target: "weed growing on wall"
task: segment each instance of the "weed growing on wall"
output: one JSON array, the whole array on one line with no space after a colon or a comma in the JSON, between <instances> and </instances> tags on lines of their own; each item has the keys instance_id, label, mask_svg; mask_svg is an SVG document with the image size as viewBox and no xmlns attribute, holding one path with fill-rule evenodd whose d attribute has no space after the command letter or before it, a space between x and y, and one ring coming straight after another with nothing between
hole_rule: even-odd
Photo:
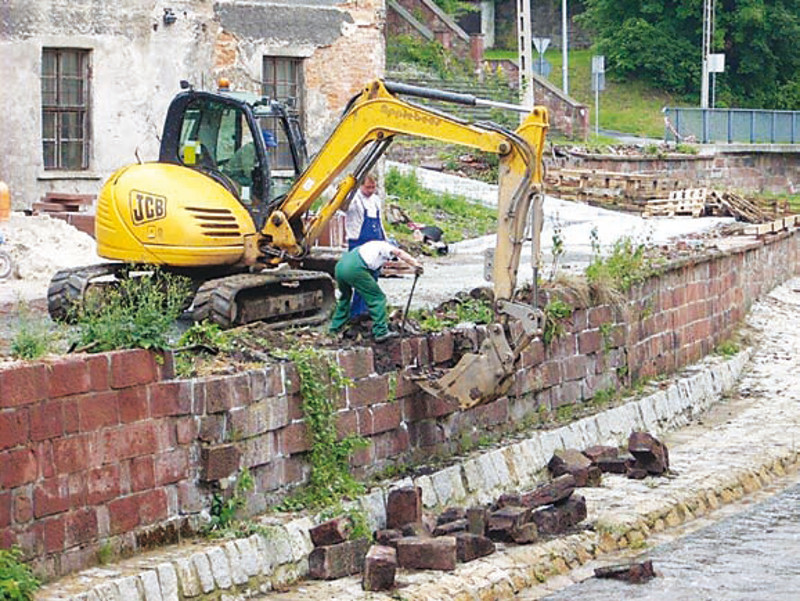
<instances>
[{"instance_id":1,"label":"weed growing on wall","mask_svg":"<svg viewBox=\"0 0 800 601\"><path fill-rule=\"evenodd\" d=\"M10 349L12 357L16 359L27 360L36 359L43 356L52 350L54 339L48 328L47 322L43 321L39 318L34 318L28 308L19 303L17 309L19 317L12 335Z\"/></svg>"},{"instance_id":2,"label":"weed growing on wall","mask_svg":"<svg viewBox=\"0 0 800 601\"><path fill-rule=\"evenodd\" d=\"M294 362L300 376L300 388L304 418L311 441L309 460L311 467L309 482L300 492L284 502L283 507L287 509L312 508L328 506L346 498L351 498L363 492L363 485L350 474L349 459L355 451L368 445L368 441L356 435L349 435L339 440L336 428L336 402L348 381L339 366L331 360L331 356L312 347L305 346L287 351L285 357Z\"/></svg>"},{"instance_id":3,"label":"weed growing on wall","mask_svg":"<svg viewBox=\"0 0 800 601\"><path fill-rule=\"evenodd\" d=\"M206 321L192 325L182 334L175 349L175 370L178 377L190 377L198 371L198 367L211 356L231 351L233 347L233 338L230 332L223 330L219 325Z\"/></svg>"},{"instance_id":4,"label":"weed growing on wall","mask_svg":"<svg viewBox=\"0 0 800 601\"><path fill-rule=\"evenodd\" d=\"M547 303L544 309L545 319L544 328L542 338L545 345L548 346L556 339L563 336L565 330L563 324L564 320L572 316L573 311L573 307L560 299L554 299Z\"/></svg>"},{"instance_id":5,"label":"weed growing on wall","mask_svg":"<svg viewBox=\"0 0 800 601\"><path fill-rule=\"evenodd\" d=\"M34 597L34 592L40 588L40 583L34 576L29 566L22 561L22 552L17 546L10 549L0 549L0 601L31 601Z\"/></svg>"},{"instance_id":6,"label":"weed growing on wall","mask_svg":"<svg viewBox=\"0 0 800 601\"><path fill-rule=\"evenodd\" d=\"M169 347L168 333L183 310L191 290L190 281L186 278L163 272L155 268L147 275L123 274L117 285L104 287L95 300L90 299L79 309L76 317L77 333L77 348L97 352L129 348L137 348L161 350Z\"/></svg>"},{"instance_id":7,"label":"weed growing on wall","mask_svg":"<svg viewBox=\"0 0 800 601\"><path fill-rule=\"evenodd\" d=\"M592 259L586 270L586 276L593 289L611 288L621 293L628 292L633 286L642 282L653 273L654 269L651 259L646 252L646 245L642 243L636 243L629 237L624 237L615 241L608 255L602 256L596 229L593 228L591 241L592 247Z\"/></svg>"},{"instance_id":8,"label":"weed growing on wall","mask_svg":"<svg viewBox=\"0 0 800 601\"><path fill-rule=\"evenodd\" d=\"M215 494L212 499L209 522L204 531L207 536L219 538L242 533L242 525L237 518L238 511L246 506L245 494L254 489L254 481L248 469L242 469L239 473L232 489L228 495Z\"/></svg>"}]
</instances>

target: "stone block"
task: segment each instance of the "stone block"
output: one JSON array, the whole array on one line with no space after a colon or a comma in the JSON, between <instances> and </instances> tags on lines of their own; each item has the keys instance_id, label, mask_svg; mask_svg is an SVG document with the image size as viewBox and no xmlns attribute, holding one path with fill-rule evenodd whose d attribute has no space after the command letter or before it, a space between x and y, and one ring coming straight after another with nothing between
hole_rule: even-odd
<instances>
[{"instance_id":1,"label":"stone block","mask_svg":"<svg viewBox=\"0 0 800 601\"><path fill-rule=\"evenodd\" d=\"M636 468L647 470L648 474L661 475L669 469L669 459L667 447L660 441L651 435L645 432L632 432L629 437L628 444L628 450L636 459Z\"/></svg>"},{"instance_id":2,"label":"stone block","mask_svg":"<svg viewBox=\"0 0 800 601\"><path fill-rule=\"evenodd\" d=\"M397 554L395 549L391 547L379 545L373 545L369 550L365 558L362 582L362 588L366 591L374 591L389 590L394 587L397 564Z\"/></svg>"},{"instance_id":3,"label":"stone block","mask_svg":"<svg viewBox=\"0 0 800 601\"><path fill-rule=\"evenodd\" d=\"M554 452L553 456L548 464L548 468L551 474L555 477L565 474L571 474L575 479L575 486L579 487L592 486L599 486L602 474L598 468L581 452L575 449L559 449Z\"/></svg>"},{"instance_id":4,"label":"stone block","mask_svg":"<svg viewBox=\"0 0 800 601\"><path fill-rule=\"evenodd\" d=\"M488 519L488 513L486 508L481 506L475 506L467 509L466 512L466 518L468 522L468 532L475 535L484 536L486 531L486 526Z\"/></svg>"},{"instance_id":5,"label":"stone block","mask_svg":"<svg viewBox=\"0 0 800 601\"><path fill-rule=\"evenodd\" d=\"M464 563L489 555L495 552L495 543L485 536L478 535L466 532L455 533L456 545L456 553L458 561Z\"/></svg>"},{"instance_id":6,"label":"stone block","mask_svg":"<svg viewBox=\"0 0 800 601\"><path fill-rule=\"evenodd\" d=\"M466 518L466 512L464 508L458 507L449 507L436 517L436 524L440 525Z\"/></svg>"},{"instance_id":7,"label":"stone block","mask_svg":"<svg viewBox=\"0 0 800 601\"><path fill-rule=\"evenodd\" d=\"M409 523L420 521L422 516L422 490L418 487L410 486L392 490L389 494L387 504L387 528L391 529L401 527Z\"/></svg>"},{"instance_id":8,"label":"stone block","mask_svg":"<svg viewBox=\"0 0 800 601\"><path fill-rule=\"evenodd\" d=\"M456 563L456 537L444 536L446 537L433 538L405 537L397 541L397 560L400 567L411 569L426 569L450 571L455 569Z\"/></svg>"},{"instance_id":9,"label":"stone block","mask_svg":"<svg viewBox=\"0 0 800 601\"><path fill-rule=\"evenodd\" d=\"M536 524L539 535L556 535L565 533L568 529L576 525L586 517L586 505L585 498L579 495L573 495L568 499L558 504L545 507L534 510L530 517L530 521Z\"/></svg>"},{"instance_id":10,"label":"stone block","mask_svg":"<svg viewBox=\"0 0 800 601\"><path fill-rule=\"evenodd\" d=\"M466 532L469 524L466 519L459 519L443 524L437 525L433 532L433 537L452 535L459 532Z\"/></svg>"},{"instance_id":11,"label":"stone block","mask_svg":"<svg viewBox=\"0 0 800 601\"><path fill-rule=\"evenodd\" d=\"M597 464L600 460L615 459L618 455L618 450L615 446L597 445L593 445L582 452L592 463Z\"/></svg>"},{"instance_id":12,"label":"stone block","mask_svg":"<svg viewBox=\"0 0 800 601\"><path fill-rule=\"evenodd\" d=\"M228 477L238 472L239 467L240 453L238 449L232 444L225 444L212 447L204 448L201 453L202 458L203 478L206 481L213 481Z\"/></svg>"},{"instance_id":13,"label":"stone block","mask_svg":"<svg viewBox=\"0 0 800 601\"><path fill-rule=\"evenodd\" d=\"M328 580L336 579L361 572L364 566L364 561L369 545L368 539L359 539L333 545L318 547L313 550L308 557L310 578Z\"/></svg>"},{"instance_id":14,"label":"stone block","mask_svg":"<svg viewBox=\"0 0 800 601\"><path fill-rule=\"evenodd\" d=\"M410 537L429 538L431 535L431 531L423 521L418 521L409 523L402 526L401 531L404 537Z\"/></svg>"},{"instance_id":15,"label":"stone block","mask_svg":"<svg viewBox=\"0 0 800 601\"><path fill-rule=\"evenodd\" d=\"M538 541L538 529L536 524L530 522L523 525L511 533L513 541L518 544L529 544Z\"/></svg>"},{"instance_id":16,"label":"stone block","mask_svg":"<svg viewBox=\"0 0 800 601\"><path fill-rule=\"evenodd\" d=\"M489 516L487 526L487 536L494 541L509 542L513 541L514 532L518 531L530 519L530 511L528 508L516 506L507 506L492 512Z\"/></svg>"},{"instance_id":17,"label":"stone block","mask_svg":"<svg viewBox=\"0 0 800 601\"><path fill-rule=\"evenodd\" d=\"M622 457L618 457L611 459L602 459L598 461L597 466L603 474L604 473L626 474L630 466L631 468L635 460L629 456L624 456Z\"/></svg>"},{"instance_id":18,"label":"stone block","mask_svg":"<svg viewBox=\"0 0 800 601\"><path fill-rule=\"evenodd\" d=\"M314 547L333 545L345 542L348 538L353 528L352 520L346 516L342 516L329 520L312 528L309 532Z\"/></svg>"},{"instance_id":19,"label":"stone block","mask_svg":"<svg viewBox=\"0 0 800 601\"><path fill-rule=\"evenodd\" d=\"M656 576L655 575L651 559L643 562L625 565L610 566L595 568L594 574L598 578L622 580L634 584L644 583Z\"/></svg>"},{"instance_id":20,"label":"stone block","mask_svg":"<svg viewBox=\"0 0 800 601\"><path fill-rule=\"evenodd\" d=\"M559 502L570 497L574 491L577 484L575 477L571 474L567 473L553 479L552 481L541 485L533 490L520 495L520 505L524 507L533 508Z\"/></svg>"},{"instance_id":21,"label":"stone block","mask_svg":"<svg viewBox=\"0 0 800 601\"><path fill-rule=\"evenodd\" d=\"M395 529L383 529L377 531L375 534L375 539L379 546L388 546L394 548L396 545L396 541L403 537L402 531Z\"/></svg>"}]
</instances>

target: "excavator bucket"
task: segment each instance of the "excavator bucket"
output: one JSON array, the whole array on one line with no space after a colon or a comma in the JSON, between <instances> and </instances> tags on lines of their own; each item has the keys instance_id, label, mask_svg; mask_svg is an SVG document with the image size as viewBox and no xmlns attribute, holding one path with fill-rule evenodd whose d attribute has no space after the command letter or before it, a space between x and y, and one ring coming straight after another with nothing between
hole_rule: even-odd
<instances>
[{"instance_id":1,"label":"excavator bucket","mask_svg":"<svg viewBox=\"0 0 800 601\"><path fill-rule=\"evenodd\" d=\"M436 381L423 379L417 380L417 384L429 394L454 402L458 402L461 408L465 409L501 396L506 392L511 381L515 359L515 354L508 343L501 325L493 324L487 329L487 336L481 345L478 354L468 353L463 356L457 365Z\"/></svg>"}]
</instances>

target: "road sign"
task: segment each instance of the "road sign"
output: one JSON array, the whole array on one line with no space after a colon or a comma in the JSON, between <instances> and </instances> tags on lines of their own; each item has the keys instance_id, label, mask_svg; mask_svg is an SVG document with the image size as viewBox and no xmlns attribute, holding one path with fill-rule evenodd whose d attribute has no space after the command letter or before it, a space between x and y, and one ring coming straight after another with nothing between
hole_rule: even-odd
<instances>
[{"instance_id":1,"label":"road sign","mask_svg":"<svg viewBox=\"0 0 800 601\"><path fill-rule=\"evenodd\" d=\"M708 55L708 69L709 73L723 73L725 70L725 53L713 53Z\"/></svg>"},{"instance_id":2,"label":"road sign","mask_svg":"<svg viewBox=\"0 0 800 601\"><path fill-rule=\"evenodd\" d=\"M537 37L533 37L532 40L537 51L540 55L544 54L551 41L550 38Z\"/></svg>"},{"instance_id":3,"label":"road sign","mask_svg":"<svg viewBox=\"0 0 800 601\"><path fill-rule=\"evenodd\" d=\"M591 81L591 91L605 91L605 73L601 72L602 73L593 73Z\"/></svg>"},{"instance_id":4,"label":"road sign","mask_svg":"<svg viewBox=\"0 0 800 601\"><path fill-rule=\"evenodd\" d=\"M596 55L592 57L592 74L600 74L605 73L604 55Z\"/></svg>"}]
</instances>

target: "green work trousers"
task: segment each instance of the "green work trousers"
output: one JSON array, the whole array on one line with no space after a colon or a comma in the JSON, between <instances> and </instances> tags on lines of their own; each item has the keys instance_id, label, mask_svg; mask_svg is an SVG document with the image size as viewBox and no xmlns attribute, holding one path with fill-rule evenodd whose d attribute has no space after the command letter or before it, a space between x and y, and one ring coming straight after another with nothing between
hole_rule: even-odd
<instances>
[{"instance_id":1,"label":"green work trousers","mask_svg":"<svg viewBox=\"0 0 800 601\"><path fill-rule=\"evenodd\" d=\"M386 298L356 248L344 254L337 263L335 269L335 276L340 293L333 315L330 327L330 332L339 332L346 324L350 316L350 306L353 290L357 291L365 301L372 324L372 334L376 337L385 335L388 331L386 305Z\"/></svg>"}]
</instances>

